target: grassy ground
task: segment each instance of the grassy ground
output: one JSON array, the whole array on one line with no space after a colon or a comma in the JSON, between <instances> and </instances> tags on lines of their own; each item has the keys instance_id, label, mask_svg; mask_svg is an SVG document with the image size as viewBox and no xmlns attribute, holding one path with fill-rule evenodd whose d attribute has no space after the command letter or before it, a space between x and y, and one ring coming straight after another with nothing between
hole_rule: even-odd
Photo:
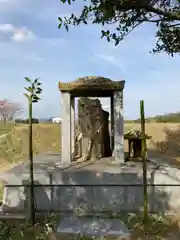
<instances>
[{"instance_id":1,"label":"grassy ground","mask_svg":"<svg viewBox=\"0 0 180 240\"><path fill-rule=\"evenodd\" d=\"M172 123L146 123L146 131L148 135L152 136L151 140L147 142L148 149L155 154L162 154L163 157L167 157L172 158L179 160L180 144L180 124ZM4 138L0 145L0 166L2 169L2 165L13 164L22 161L26 160L28 155L28 125L25 124L21 125L17 125L7 124L5 127L1 122L0 127L0 134L8 133L8 136ZM38 154L44 152L50 151L55 152L61 152L61 133L59 124L45 123L38 124L33 124L33 140L34 154ZM140 124L135 124L125 124L125 132L132 130L140 129ZM127 141L125 141L125 150L127 150Z\"/></svg>"},{"instance_id":2,"label":"grassy ground","mask_svg":"<svg viewBox=\"0 0 180 240\"><path fill-rule=\"evenodd\" d=\"M1 121L0 122L0 136L4 134L6 134L10 132L14 127L14 124L13 123L9 123L5 124Z\"/></svg>"},{"instance_id":3,"label":"grassy ground","mask_svg":"<svg viewBox=\"0 0 180 240\"><path fill-rule=\"evenodd\" d=\"M146 131L148 135L152 136L152 139L147 142L148 152L154 157L159 157L164 159L169 162L173 162L180 163L180 125L175 123L146 123ZM6 169L17 163L27 160L28 156L28 125L25 124L21 125L16 125L8 124L4 126L1 122L0 124L0 134L8 133L9 134L0 141L0 167L1 171ZM38 124L33 124L33 142L34 154L37 154L50 151L55 152L61 152L61 130L59 124L45 123ZM125 124L125 132L131 130L135 130L140 129L140 124L130 124ZM127 141L125 141L125 151L127 151Z\"/></svg>"},{"instance_id":4,"label":"grassy ground","mask_svg":"<svg viewBox=\"0 0 180 240\"><path fill-rule=\"evenodd\" d=\"M1 169L7 166L8 165L15 164L19 162L26 161L28 157L28 125L24 124L23 125L19 125L15 126L1 142L0 145L0 157ZM33 127L33 143L34 155L39 154L41 153L50 151L55 152L60 152L61 143L60 140L60 126L57 124L34 124Z\"/></svg>"},{"instance_id":5,"label":"grassy ground","mask_svg":"<svg viewBox=\"0 0 180 240\"><path fill-rule=\"evenodd\" d=\"M179 225L177 220L170 218L172 217L153 215L149 215L146 224L144 224L142 215L123 215L118 217L118 219L125 223L127 227L128 227L132 234L131 240L172 240L176 240L180 239L180 230ZM36 239L48 239L45 236L45 223L49 223L50 226L53 226L54 232L56 232L56 229L60 221L60 216L52 216L45 219L40 218L35 228L30 227L22 222L18 222L14 220L10 220L0 223L0 239L9 239L7 235L11 235L13 240L29 239L30 240L34 239L32 235L33 233L36 235ZM56 239L68 239L66 235L62 235L65 236ZM77 237L76 239L91 239L89 238L83 238ZM106 239L110 240L115 239L108 237ZM53 240L50 237L49 240Z\"/></svg>"}]
</instances>

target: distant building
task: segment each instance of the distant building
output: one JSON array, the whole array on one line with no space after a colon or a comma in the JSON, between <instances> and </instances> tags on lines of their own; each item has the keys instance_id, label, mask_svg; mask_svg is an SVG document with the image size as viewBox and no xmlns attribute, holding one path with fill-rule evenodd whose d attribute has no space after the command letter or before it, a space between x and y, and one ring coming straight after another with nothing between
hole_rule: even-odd
<instances>
[{"instance_id":1,"label":"distant building","mask_svg":"<svg viewBox=\"0 0 180 240\"><path fill-rule=\"evenodd\" d=\"M52 118L52 122L55 123L61 123L62 122L62 118L58 117L54 117L56 118Z\"/></svg>"}]
</instances>

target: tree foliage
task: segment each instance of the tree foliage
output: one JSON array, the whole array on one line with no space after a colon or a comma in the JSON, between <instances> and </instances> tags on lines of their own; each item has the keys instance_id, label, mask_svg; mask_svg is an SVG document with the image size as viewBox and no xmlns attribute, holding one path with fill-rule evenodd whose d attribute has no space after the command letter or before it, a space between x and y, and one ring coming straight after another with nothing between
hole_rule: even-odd
<instances>
[{"instance_id":1,"label":"tree foliage","mask_svg":"<svg viewBox=\"0 0 180 240\"><path fill-rule=\"evenodd\" d=\"M77 26L81 24L85 24L89 23L102 25L102 38L106 37L108 41L113 40L117 46L121 40L128 34L138 26L144 23L150 23L156 25L156 39L157 37L156 45L153 50L154 53L163 51L171 55L178 54L180 53L180 0L88 0L82 0L85 4L79 16L73 13L72 13L70 17L59 18L59 27L60 29L63 25L68 32L69 25ZM63 3L72 4L81 0L59 0ZM105 30L104 26L109 26L114 24L115 28L115 31Z\"/></svg>"},{"instance_id":2,"label":"tree foliage","mask_svg":"<svg viewBox=\"0 0 180 240\"><path fill-rule=\"evenodd\" d=\"M28 87L24 87L25 91L26 89L26 93L24 93L24 95L28 100L30 104L35 103L37 103L40 99L39 95L42 93L41 82L40 83L38 78L37 78L33 80L29 79L31 78L25 77L25 79L30 85Z\"/></svg>"},{"instance_id":3,"label":"tree foliage","mask_svg":"<svg viewBox=\"0 0 180 240\"><path fill-rule=\"evenodd\" d=\"M178 113L172 113L161 115L157 115L153 117L149 117L145 119L146 123L150 123L154 122L161 123L180 123L180 112L176 112ZM134 120L125 120L125 123L140 123L141 121L141 119L138 119Z\"/></svg>"}]
</instances>

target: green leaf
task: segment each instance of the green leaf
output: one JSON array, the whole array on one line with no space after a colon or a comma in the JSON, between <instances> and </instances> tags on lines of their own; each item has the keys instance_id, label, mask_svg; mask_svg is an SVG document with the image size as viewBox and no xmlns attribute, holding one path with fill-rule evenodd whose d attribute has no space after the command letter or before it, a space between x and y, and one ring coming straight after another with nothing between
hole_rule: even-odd
<instances>
[{"instance_id":1,"label":"green leaf","mask_svg":"<svg viewBox=\"0 0 180 240\"><path fill-rule=\"evenodd\" d=\"M66 23L65 28L68 33L69 28L68 30L68 25Z\"/></svg>"},{"instance_id":2,"label":"green leaf","mask_svg":"<svg viewBox=\"0 0 180 240\"><path fill-rule=\"evenodd\" d=\"M33 92L35 89L35 84L33 82L31 87L32 89Z\"/></svg>"},{"instance_id":3,"label":"green leaf","mask_svg":"<svg viewBox=\"0 0 180 240\"><path fill-rule=\"evenodd\" d=\"M58 17L59 24L58 26L59 30L62 26L63 21L61 17Z\"/></svg>"},{"instance_id":4,"label":"green leaf","mask_svg":"<svg viewBox=\"0 0 180 240\"><path fill-rule=\"evenodd\" d=\"M25 78L26 81L31 83L32 82L30 78L26 77Z\"/></svg>"},{"instance_id":5,"label":"green leaf","mask_svg":"<svg viewBox=\"0 0 180 240\"><path fill-rule=\"evenodd\" d=\"M30 86L28 87L24 87L25 90L31 93L32 92L32 88Z\"/></svg>"},{"instance_id":6,"label":"green leaf","mask_svg":"<svg viewBox=\"0 0 180 240\"><path fill-rule=\"evenodd\" d=\"M39 79L40 78L36 78L34 81L34 84L37 84Z\"/></svg>"},{"instance_id":7,"label":"green leaf","mask_svg":"<svg viewBox=\"0 0 180 240\"><path fill-rule=\"evenodd\" d=\"M24 93L24 96L28 99L31 97L26 93Z\"/></svg>"},{"instance_id":8,"label":"green leaf","mask_svg":"<svg viewBox=\"0 0 180 240\"><path fill-rule=\"evenodd\" d=\"M35 99L31 101L33 102L31 103L37 103L39 101Z\"/></svg>"},{"instance_id":9,"label":"green leaf","mask_svg":"<svg viewBox=\"0 0 180 240\"><path fill-rule=\"evenodd\" d=\"M62 23L59 23L58 25L58 29L60 29L62 27Z\"/></svg>"},{"instance_id":10,"label":"green leaf","mask_svg":"<svg viewBox=\"0 0 180 240\"><path fill-rule=\"evenodd\" d=\"M37 86L39 86L43 83L39 82L38 81Z\"/></svg>"},{"instance_id":11,"label":"green leaf","mask_svg":"<svg viewBox=\"0 0 180 240\"><path fill-rule=\"evenodd\" d=\"M34 95L33 98L33 100L40 100L40 98L36 95Z\"/></svg>"}]
</instances>

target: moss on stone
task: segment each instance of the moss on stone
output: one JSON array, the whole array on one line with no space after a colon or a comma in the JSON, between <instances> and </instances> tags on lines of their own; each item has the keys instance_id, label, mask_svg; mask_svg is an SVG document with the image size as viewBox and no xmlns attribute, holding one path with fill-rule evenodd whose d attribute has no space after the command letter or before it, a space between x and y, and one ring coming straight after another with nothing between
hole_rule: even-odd
<instances>
[{"instance_id":1,"label":"moss on stone","mask_svg":"<svg viewBox=\"0 0 180 240\"><path fill-rule=\"evenodd\" d=\"M92 90L122 90L124 87L125 81L113 81L110 79L102 77L94 76L88 76L86 77L81 77L74 81L65 83L63 82L59 82L59 87L60 91L65 92L71 92L75 90L85 90L83 91Z\"/></svg>"}]
</instances>

